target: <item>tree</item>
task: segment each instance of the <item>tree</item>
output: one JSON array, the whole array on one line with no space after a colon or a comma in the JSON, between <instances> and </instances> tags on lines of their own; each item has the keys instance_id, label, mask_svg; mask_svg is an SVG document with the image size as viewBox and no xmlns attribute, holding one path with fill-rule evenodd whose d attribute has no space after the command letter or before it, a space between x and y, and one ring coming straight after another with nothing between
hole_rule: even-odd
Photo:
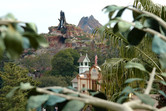
<instances>
[{"instance_id":1,"label":"tree","mask_svg":"<svg viewBox=\"0 0 166 111\"><path fill-rule=\"evenodd\" d=\"M42 53L39 55L31 55L23 58L18 61L17 63L24 67L26 67L29 71L29 72L34 74L35 72L36 76L39 75L40 72L40 75L44 75L46 73L44 72L50 71L51 67L51 62L52 56L47 53Z\"/></svg>"},{"instance_id":2,"label":"tree","mask_svg":"<svg viewBox=\"0 0 166 111\"><path fill-rule=\"evenodd\" d=\"M135 0L134 3L134 7L135 5L138 9L142 9L152 13L158 16L165 21L166 21L166 13L165 15L166 6L157 5L155 4L150 0L142 1L144 0ZM160 95L158 99L159 103L158 107L160 107L158 108L162 107L166 105L166 98L164 97L162 96L164 95ZM160 84L159 86L161 90L165 91L166 89L166 87L164 85Z\"/></svg>"},{"instance_id":3,"label":"tree","mask_svg":"<svg viewBox=\"0 0 166 111\"><path fill-rule=\"evenodd\" d=\"M152 51L152 42L153 38L151 37L150 39L149 34L145 34L142 30L142 39L138 40L134 38L133 37L133 41L135 41L135 43L131 43L128 37L129 37L129 35L131 40L133 35L134 36L138 35L139 34L136 34L140 32L135 29L139 27L134 28L133 31L130 30L131 24L129 24L121 18L117 18L122 16L121 15L125 9L126 8L121 8L123 9L117 9L122 11L114 18L112 16L113 11L109 13L110 20L115 20L112 22L116 24L115 25L111 25L112 21L106 25L105 32L104 32L106 36L103 37L112 42L110 43L112 47L116 47L118 49L120 57L112 58L109 60L105 60L107 61L103 64L103 68L104 72L103 73L105 77L106 85L104 85L103 83L104 88L106 86L108 91L107 90L108 95L114 95L119 98L119 95L122 90L125 86L123 86L124 83L127 78L137 78L135 77L143 78L147 78L147 74L134 69L130 70L126 69L125 66L128 61L132 61L137 62L144 64L144 65L148 71L151 71L153 67L156 67L159 72L162 72L158 58L158 55L153 52ZM149 5L147 4L154 4L149 0L145 1L141 0L135 0L134 6L135 5L137 6L135 7L143 6L141 5L145 6L145 9L151 9L151 11L156 12L151 8L155 6ZM139 17L139 13L133 12L133 16L136 21L132 21L138 23L138 20L140 24L140 22L147 27L146 24L149 20L145 20L137 18L135 17ZM140 86L144 87L142 81L134 85L142 84ZM118 99L113 96L109 99L113 100ZM117 89L117 85L122 87ZM132 32L136 31L135 35ZM140 9L145 10L141 7ZM115 79L110 79L112 78L117 78ZM154 9L156 9L156 8L152 8Z\"/></svg>"},{"instance_id":4,"label":"tree","mask_svg":"<svg viewBox=\"0 0 166 111\"><path fill-rule=\"evenodd\" d=\"M60 76L50 76L46 75L48 76L42 76L36 80L39 81L40 85L39 83L39 87L43 87L54 86L61 86L66 87L70 85L70 84L67 83L66 77Z\"/></svg>"},{"instance_id":5,"label":"tree","mask_svg":"<svg viewBox=\"0 0 166 111\"><path fill-rule=\"evenodd\" d=\"M77 65L78 67L77 63L78 64L77 62L79 57L79 55L77 51L72 49L64 49L66 50L62 50L57 53L53 58L51 62L52 64L52 69L51 74L54 75L70 76L72 76L74 72L78 72L77 69L78 71Z\"/></svg>"},{"instance_id":6,"label":"tree","mask_svg":"<svg viewBox=\"0 0 166 111\"><path fill-rule=\"evenodd\" d=\"M161 5L155 4L150 0L145 0L147 1L141 0L134 0L134 6L139 9L142 9L149 12L154 14L158 16L165 21L166 21L166 16L165 11L166 7Z\"/></svg>"},{"instance_id":7,"label":"tree","mask_svg":"<svg viewBox=\"0 0 166 111\"><path fill-rule=\"evenodd\" d=\"M28 82L34 85L37 85L38 83L34 81L31 77L28 77L28 70L25 69L15 65L16 64L10 63L6 63L4 67L4 71L2 72L1 70L0 75L1 80L2 78L2 87L0 91L0 102L1 100L0 106L2 111L21 111L26 110L27 93L26 93L19 91L18 92L13 95L15 95L12 100L7 99L6 96L10 90L12 90L13 87L20 85L21 82L25 83Z\"/></svg>"}]
</instances>

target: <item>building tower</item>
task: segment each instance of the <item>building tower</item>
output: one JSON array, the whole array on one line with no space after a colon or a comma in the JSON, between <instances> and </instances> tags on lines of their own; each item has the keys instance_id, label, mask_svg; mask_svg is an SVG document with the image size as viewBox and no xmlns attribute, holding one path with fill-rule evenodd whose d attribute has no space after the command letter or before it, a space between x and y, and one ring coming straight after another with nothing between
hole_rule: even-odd
<instances>
[{"instance_id":1,"label":"building tower","mask_svg":"<svg viewBox=\"0 0 166 111\"><path fill-rule=\"evenodd\" d=\"M85 55L87 56L82 56L82 55L81 53L79 60L78 59L79 67L79 74L81 74L85 72L85 71L89 71L90 66L89 65L90 61L87 54Z\"/></svg>"}]
</instances>

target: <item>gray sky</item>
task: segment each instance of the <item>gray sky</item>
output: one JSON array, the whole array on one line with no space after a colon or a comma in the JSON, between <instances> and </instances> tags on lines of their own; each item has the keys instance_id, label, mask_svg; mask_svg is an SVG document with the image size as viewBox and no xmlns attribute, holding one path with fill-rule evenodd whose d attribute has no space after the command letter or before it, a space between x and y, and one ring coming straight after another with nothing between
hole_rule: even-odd
<instances>
[{"instance_id":1,"label":"gray sky","mask_svg":"<svg viewBox=\"0 0 166 111\"><path fill-rule=\"evenodd\" d=\"M1 0L0 12L0 16L3 16L7 14L7 13L11 13L19 20L29 22L33 22L37 25L39 33L47 33L48 31L48 27L50 26L54 26L58 25L58 19L60 16L60 12L62 9L65 13L66 18L67 22L73 24L77 25L82 16L88 16L93 15L100 23L104 25L108 20L108 15L101 11L105 6L114 4L124 6L128 5L132 5L134 0L2 0L4 1ZM156 3L163 4L161 5L166 5L166 0L152 0Z\"/></svg>"}]
</instances>

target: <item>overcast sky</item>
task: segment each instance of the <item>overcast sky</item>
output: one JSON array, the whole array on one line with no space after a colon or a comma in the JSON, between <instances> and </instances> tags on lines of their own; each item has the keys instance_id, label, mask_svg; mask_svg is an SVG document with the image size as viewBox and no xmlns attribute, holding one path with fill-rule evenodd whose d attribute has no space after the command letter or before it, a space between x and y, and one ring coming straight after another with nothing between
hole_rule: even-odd
<instances>
[{"instance_id":1,"label":"overcast sky","mask_svg":"<svg viewBox=\"0 0 166 111\"><path fill-rule=\"evenodd\" d=\"M48 31L48 27L51 26L57 26L59 22L58 23L58 18L60 18L60 11L62 10L65 12L66 20L69 23L73 24L78 25L79 20L84 16L88 16L93 15L100 23L104 25L108 20L108 15L101 11L105 6L114 4L124 6L128 5L132 5L134 0L2 0L4 1L1 0L0 5L1 3L0 10L0 16L3 16L7 14L7 13L11 13L19 20L29 22L33 22L37 25L39 33L47 33ZM156 3L163 4L161 5L166 5L166 0L152 0Z\"/></svg>"}]
</instances>

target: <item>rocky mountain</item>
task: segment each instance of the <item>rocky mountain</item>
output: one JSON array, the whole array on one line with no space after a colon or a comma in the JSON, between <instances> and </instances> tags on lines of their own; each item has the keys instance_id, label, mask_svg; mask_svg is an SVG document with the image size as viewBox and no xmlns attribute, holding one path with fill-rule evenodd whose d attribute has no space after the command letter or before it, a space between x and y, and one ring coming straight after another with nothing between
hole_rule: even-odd
<instances>
[{"instance_id":1,"label":"rocky mountain","mask_svg":"<svg viewBox=\"0 0 166 111\"><path fill-rule=\"evenodd\" d=\"M80 27L84 32L88 33L92 33L95 28L103 26L99 23L99 21L94 18L92 14L90 17L82 17L80 21L79 22L78 27Z\"/></svg>"},{"instance_id":2,"label":"rocky mountain","mask_svg":"<svg viewBox=\"0 0 166 111\"><path fill-rule=\"evenodd\" d=\"M81 18L80 22L78 26L73 25L66 22L61 26L60 25L54 26L49 27L49 32L44 34L42 34L47 40L49 44L49 48L47 48L47 51L53 54L54 54L60 50L64 49L65 48L75 48L88 47L91 43L91 38L93 38L92 31L97 27L103 26L91 15L90 17L85 17Z\"/></svg>"},{"instance_id":3,"label":"rocky mountain","mask_svg":"<svg viewBox=\"0 0 166 111\"><path fill-rule=\"evenodd\" d=\"M66 27L65 32L64 34L64 29L62 29L58 30L58 26L52 26L48 28L49 30L49 32L44 34L42 34L47 40L49 44L49 48L47 48L48 50L46 51L52 52L50 53L54 54L60 50L64 49L65 48L71 48L82 47L86 47L87 45L85 41L89 41L92 36L91 34L86 33L80 28L72 24L66 23Z\"/></svg>"},{"instance_id":4,"label":"rocky mountain","mask_svg":"<svg viewBox=\"0 0 166 111\"><path fill-rule=\"evenodd\" d=\"M57 26L52 26L48 28L49 30L49 34L53 35L62 36L67 39L70 38L82 36L89 37L90 35L85 33L81 28L74 26L76 25L70 24L67 23L66 26L66 31L67 32L63 33L63 29L60 30L59 31Z\"/></svg>"}]
</instances>

